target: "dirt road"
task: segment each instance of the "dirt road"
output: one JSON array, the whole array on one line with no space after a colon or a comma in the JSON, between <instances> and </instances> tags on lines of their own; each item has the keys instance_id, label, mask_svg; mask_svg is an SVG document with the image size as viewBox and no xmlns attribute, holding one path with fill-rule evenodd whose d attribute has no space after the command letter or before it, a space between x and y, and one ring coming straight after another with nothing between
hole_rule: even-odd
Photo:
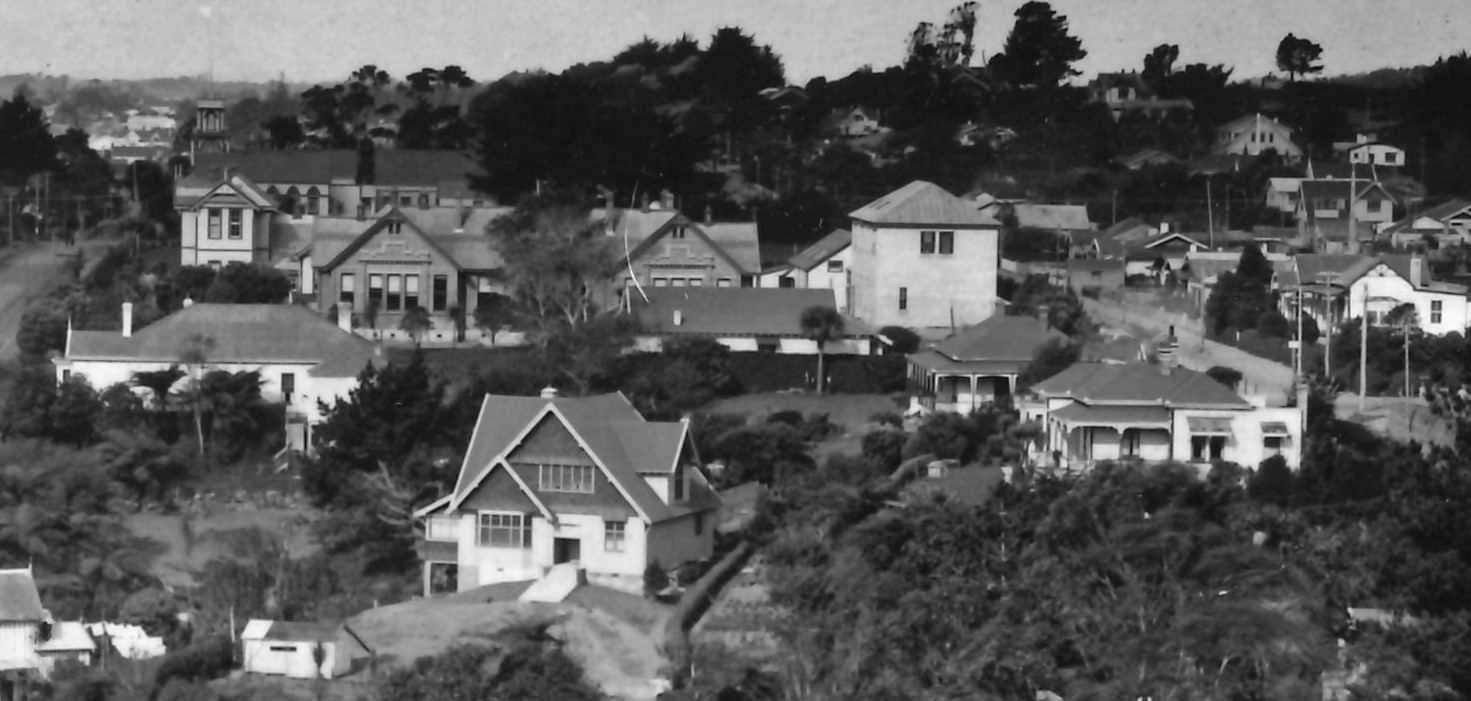
<instances>
[{"instance_id":1,"label":"dirt road","mask_svg":"<svg viewBox=\"0 0 1471 701\"><path fill-rule=\"evenodd\" d=\"M11 360L18 356L19 352L14 340L27 302L44 293L62 279L61 273L68 261L73 259L82 251L90 251L104 247L109 241L84 241L73 247L49 242L22 242L0 254L0 362Z\"/></svg>"}]
</instances>

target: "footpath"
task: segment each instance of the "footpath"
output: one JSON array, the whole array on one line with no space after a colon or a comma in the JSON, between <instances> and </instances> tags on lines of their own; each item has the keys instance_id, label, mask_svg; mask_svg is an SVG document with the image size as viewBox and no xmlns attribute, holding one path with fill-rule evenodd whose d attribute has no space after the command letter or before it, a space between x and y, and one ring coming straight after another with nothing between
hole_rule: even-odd
<instances>
[{"instance_id":1,"label":"footpath","mask_svg":"<svg viewBox=\"0 0 1471 701\"><path fill-rule=\"evenodd\" d=\"M1172 325L1179 343L1177 355L1181 364L1190 369L1204 372L1213 366L1227 366L1242 373L1242 393L1265 395L1269 405L1283 406L1292 392L1293 372L1290 367L1205 338L1199 321L1180 314L1172 314L1160 309L1148 310L1128 307L1119 303L1083 298L1084 308L1096 323L1134 332L1141 338L1155 339L1167 333Z\"/></svg>"}]
</instances>

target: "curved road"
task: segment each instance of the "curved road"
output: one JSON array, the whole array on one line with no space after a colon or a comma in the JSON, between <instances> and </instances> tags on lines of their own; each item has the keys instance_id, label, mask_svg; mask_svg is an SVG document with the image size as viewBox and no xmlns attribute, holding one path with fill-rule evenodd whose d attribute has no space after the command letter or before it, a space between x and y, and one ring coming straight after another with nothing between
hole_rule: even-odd
<instances>
[{"instance_id":1,"label":"curved road","mask_svg":"<svg viewBox=\"0 0 1471 701\"><path fill-rule=\"evenodd\" d=\"M72 246L48 242L21 242L0 252L0 361L9 361L20 355L14 339L28 301L48 291L57 284L64 281L61 273L67 262L84 250L92 250L104 247L111 241L91 240Z\"/></svg>"}]
</instances>

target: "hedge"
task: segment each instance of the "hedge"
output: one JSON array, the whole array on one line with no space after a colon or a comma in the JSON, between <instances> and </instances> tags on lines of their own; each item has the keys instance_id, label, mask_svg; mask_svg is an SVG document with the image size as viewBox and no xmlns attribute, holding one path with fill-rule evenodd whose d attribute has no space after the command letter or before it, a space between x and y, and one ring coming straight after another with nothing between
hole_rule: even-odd
<instances>
[{"instance_id":1,"label":"hedge","mask_svg":"<svg viewBox=\"0 0 1471 701\"><path fill-rule=\"evenodd\" d=\"M674 688L682 688L688 682L692 664L692 650L688 633L714 602L714 598L725 584L739 572L755 549L748 540L728 554L708 571L693 585L686 590L675 610L666 623L664 649L672 670L671 679Z\"/></svg>"},{"instance_id":2,"label":"hedge","mask_svg":"<svg viewBox=\"0 0 1471 701\"><path fill-rule=\"evenodd\" d=\"M746 393L764 393L798 389L813 389L818 357L811 355L779 354L762 352L736 352L728 355L728 369ZM905 359L901 356L828 355L825 359L825 368L829 378L828 392L848 394L886 394L905 391Z\"/></svg>"}]
</instances>

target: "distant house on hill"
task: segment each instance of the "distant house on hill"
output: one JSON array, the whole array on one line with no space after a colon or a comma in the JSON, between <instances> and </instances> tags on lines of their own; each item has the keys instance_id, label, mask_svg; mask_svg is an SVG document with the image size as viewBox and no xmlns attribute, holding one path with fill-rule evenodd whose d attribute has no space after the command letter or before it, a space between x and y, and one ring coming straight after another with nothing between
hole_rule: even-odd
<instances>
[{"instance_id":1,"label":"distant house on hill","mask_svg":"<svg viewBox=\"0 0 1471 701\"><path fill-rule=\"evenodd\" d=\"M1373 134L1358 134L1354 141L1334 143L1333 148L1335 152L1343 154L1349 163L1368 166L1391 168L1398 168L1405 165L1406 155L1404 149L1381 141Z\"/></svg>"},{"instance_id":2,"label":"distant house on hill","mask_svg":"<svg viewBox=\"0 0 1471 701\"><path fill-rule=\"evenodd\" d=\"M1161 117L1174 110L1191 111L1194 106L1190 100L1182 98L1163 98L1154 93L1136 71L1117 73L1100 73L1088 86L1089 101L1105 105L1114 120L1118 122L1125 114L1139 114L1152 118Z\"/></svg>"},{"instance_id":3,"label":"distant house on hill","mask_svg":"<svg viewBox=\"0 0 1471 701\"><path fill-rule=\"evenodd\" d=\"M30 567L0 570L0 672L21 672L40 669L41 663L37 648L49 638L54 623L49 612L44 609Z\"/></svg>"},{"instance_id":4,"label":"distant house on hill","mask_svg":"<svg viewBox=\"0 0 1471 701\"><path fill-rule=\"evenodd\" d=\"M810 307L823 307L836 310L834 291L829 289L777 288L717 289L703 288L665 289L646 290L647 301L636 296L631 307L641 322L637 345L642 351L657 352L667 340L682 337L701 337L715 340L733 351L760 351L789 354L816 354L816 343L805 335L800 323L801 314ZM864 324L849 319L842 337L824 345L825 353L868 355L872 349L872 335Z\"/></svg>"},{"instance_id":5,"label":"distant house on hill","mask_svg":"<svg viewBox=\"0 0 1471 701\"><path fill-rule=\"evenodd\" d=\"M782 264L763 271L761 287L792 287L806 289L833 289L838 311L846 312L849 306L852 251L852 233L845 229L837 229L800 251Z\"/></svg>"},{"instance_id":6,"label":"distant house on hill","mask_svg":"<svg viewBox=\"0 0 1471 701\"><path fill-rule=\"evenodd\" d=\"M1471 200L1453 199L1396 222L1383 231L1389 236L1395 248L1408 248L1424 244L1428 238L1440 246L1471 243Z\"/></svg>"},{"instance_id":7,"label":"distant house on hill","mask_svg":"<svg viewBox=\"0 0 1471 701\"><path fill-rule=\"evenodd\" d=\"M1038 349L1053 340L1065 340L1066 336L1039 318L1022 316L994 316L983 322L964 330L907 357L911 390L920 404L937 411L970 412L982 405L1015 394L1017 379L1031 362Z\"/></svg>"},{"instance_id":8,"label":"distant house on hill","mask_svg":"<svg viewBox=\"0 0 1471 701\"><path fill-rule=\"evenodd\" d=\"M344 676L351 671L353 660L370 657L373 651L352 629L342 622L317 623L262 620L256 619L248 622L240 637L242 645L242 668L245 672L282 676L298 679L332 679Z\"/></svg>"},{"instance_id":9,"label":"distant house on hill","mask_svg":"<svg viewBox=\"0 0 1471 701\"><path fill-rule=\"evenodd\" d=\"M854 107L843 113L836 127L839 134L844 137L858 137L871 135L877 133L881 128L878 117L878 112L864 107Z\"/></svg>"},{"instance_id":10,"label":"distant house on hill","mask_svg":"<svg viewBox=\"0 0 1471 701\"><path fill-rule=\"evenodd\" d=\"M1217 136L1213 151L1218 154L1259 156L1268 151L1275 151L1285 162L1294 163L1302 159L1303 153L1300 147L1292 141L1293 130L1270 117L1257 113L1236 119L1217 128Z\"/></svg>"}]
</instances>

